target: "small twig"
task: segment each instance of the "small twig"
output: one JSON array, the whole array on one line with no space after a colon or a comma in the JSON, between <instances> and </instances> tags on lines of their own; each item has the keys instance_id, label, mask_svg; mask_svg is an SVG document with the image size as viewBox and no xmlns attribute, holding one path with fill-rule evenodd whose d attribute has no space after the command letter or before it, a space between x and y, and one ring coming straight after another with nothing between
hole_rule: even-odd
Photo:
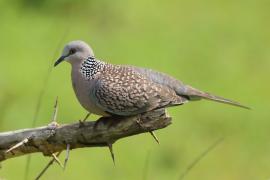
<instances>
[{"instance_id":1,"label":"small twig","mask_svg":"<svg viewBox=\"0 0 270 180\"><path fill-rule=\"evenodd\" d=\"M48 126L48 127L52 127L50 128L54 129L56 128L59 127L59 123L58 125L56 118L57 120L58 108L58 97L56 97L55 105L54 106L54 110L51 122Z\"/></svg>"},{"instance_id":2,"label":"small twig","mask_svg":"<svg viewBox=\"0 0 270 180\"><path fill-rule=\"evenodd\" d=\"M108 147L110 151L111 156L114 164L115 166L115 158L113 150L113 146L112 143L108 143Z\"/></svg>"},{"instance_id":3,"label":"small twig","mask_svg":"<svg viewBox=\"0 0 270 180\"><path fill-rule=\"evenodd\" d=\"M55 159L56 158L52 158L51 160L39 174L35 179L35 180L39 180L42 176L53 163L54 163ZM57 158L61 153L62 152L58 152L56 155Z\"/></svg>"},{"instance_id":4,"label":"small twig","mask_svg":"<svg viewBox=\"0 0 270 180\"><path fill-rule=\"evenodd\" d=\"M58 110L58 97L57 95L54 107L54 111L52 119L52 123L56 123L56 121Z\"/></svg>"},{"instance_id":5,"label":"small twig","mask_svg":"<svg viewBox=\"0 0 270 180\"><path fill-rule=\"evenodd\" d=\"M23 145L27 144L29 141L31 137L31 136L24 139L20 142L16 144L6 151L6 153L8 153L18 148Z\"/></svg>"},{"instance_id":6,"label":"small twig","mask_svg":"<svg viewBox=\"0 0 270 180\"><path fill-rule=\"evenodd\" d=\"M52 155L53 158L48 164L41 172L37 177L36 179L39 179L46 171L53 163L55 160L59 166L60 165L64 170L64 167L58 158L58 156L59 156L61 152L58 152L58 153L56 156L53 152ZM54 106L54 110L51 123L47 126L54 128L53 129L59 126L57 123L56 118L57 120L58 106L58 97L56 97L55 105Z\"/></svg>"},{"instance_id":7,"label":"small twig","mask_svg":"<svg viewBox=\"0 0 270 180\"><path fill-rule=\"evenodd\" d=\"M67 144L66 152L66 156L64 162L64 168L63 168L65 171L67 163L69 159L70 149L70 144Z\"/></svg>"},{"instance_id":8,"label":"small twig","mask_svg":"<svg viewBox=\"0 0 270 180\"><path fill-rule=\"evenodd\" d=\"M220 138L217 140L212 144L204 151L190 163L186 169L181 175L179 179L179 180L183 180L191 169L197 164L198 164L201 159L203 158L212 150L224 140L224 137L223 137L221 138Z\"/></svg>"}]
</instances>

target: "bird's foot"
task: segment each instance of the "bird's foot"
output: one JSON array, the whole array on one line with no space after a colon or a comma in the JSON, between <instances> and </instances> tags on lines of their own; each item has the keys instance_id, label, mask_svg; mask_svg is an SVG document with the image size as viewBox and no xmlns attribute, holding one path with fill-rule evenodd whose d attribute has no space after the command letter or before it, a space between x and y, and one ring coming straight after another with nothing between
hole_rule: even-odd
<instances>
[{"instance_id":1,"label":"bird's foot","mask_svg":"<svg viewBox=\"0 0 270 180\"><path fill-rule=\"evenodd\" d=\"M85 122L81 120L79 120L79 128L85 127Z\"/></svg>"},{"instance_id":2,"label":"bird's foot","mask_svg":"<svg viewBox=\"0 0 270 180\"><path fill-rule=\"evenodd\" d=\"M79 126L80 128L85 126L85 123L88 118L91 114L92 113L88 113L84 118L83 120L79 120Z\"/></svg>"}]
</instances>

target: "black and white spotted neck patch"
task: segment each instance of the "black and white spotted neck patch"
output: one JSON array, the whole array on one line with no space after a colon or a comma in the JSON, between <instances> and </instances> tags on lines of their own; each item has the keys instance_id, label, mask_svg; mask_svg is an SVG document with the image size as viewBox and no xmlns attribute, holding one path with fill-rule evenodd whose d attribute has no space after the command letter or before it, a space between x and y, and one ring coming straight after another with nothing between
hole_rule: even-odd
<instances>
[{"instance_id":1,"label":"black and white spotted neck patch","mask_svg":"<svg viewBox=\"0 0 270 180\"><path fill-rule=\"evenodd\" d=\"M90 57L89 57L84 61L83 62L81 65L80 72L82 73L83 77L84 77L89 80L94 78L94 77L104 66L105 64L106 63L96 59L96 58L92 56Z\"/></svg>"}]
</instances>

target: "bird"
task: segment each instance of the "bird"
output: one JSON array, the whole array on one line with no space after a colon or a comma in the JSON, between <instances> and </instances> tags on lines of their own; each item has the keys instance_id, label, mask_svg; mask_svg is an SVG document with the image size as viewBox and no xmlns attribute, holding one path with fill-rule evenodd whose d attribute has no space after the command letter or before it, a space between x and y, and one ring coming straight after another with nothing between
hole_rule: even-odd
<instances>
[{"instance_id":1,"label":"bird","mask_svg":"<svg viewBox=\"0 0 270 180\"><path fill-rule=\"evenodd\" d=\"M92 49L86 42L79 40L68 42L63 49L61 57L55 62L54 67L65 61L71 64L72 68L71 73L72 85L77 98L80 103L88 112L105 117L116 116L124 117L138 115L151 111L163 108L182 105L186 103L203 99L210 100L249 109L250 108L235 101L218 96L202 91L184 83L181 81L167 74L150 69L128 65L117 65L106 62L96 58Z\"/></svg>"},{"instance_id":2,"label":"bird","mask_svg":"<svg viewBox=\"0 0 270 180\"><path fill-rule=\"evenodd\" d=\"M249 109L250 108L235 101L231 100L202 91L185 84L181 81L174 78L167 74L150 69L128 65L116 65L105 62L96 58L92 49L86 42L79 40L75 40L66 44L59 59L54 64L55 67L64 61L70 63L72 67L71 73L72 85L77 98L80 103L88 112L102 116L132 116L158 109L181 105L191 101L196 101L202 99L210 100Z\"/></svg>"}]
</instances>

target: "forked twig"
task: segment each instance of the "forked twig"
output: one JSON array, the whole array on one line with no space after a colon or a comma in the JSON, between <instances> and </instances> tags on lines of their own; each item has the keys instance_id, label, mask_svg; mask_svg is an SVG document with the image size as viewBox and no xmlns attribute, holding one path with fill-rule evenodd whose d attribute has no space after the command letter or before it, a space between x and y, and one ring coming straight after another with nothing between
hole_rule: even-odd
<instances>
[{"instance_id":1,"label":"forked twig","mask_svg":"<svg viewBox=\"0 0 270 180\"><path fill-rule=\"evenodd\" d=\"M191 169L194 168L195 165L199 163L200 159L201 161L202 159L203 158L212 150L224 140L224 137L223 137L221 138L220 138L217 140L212 144L204 151L190 163L183 173L181 174L179 180L183 180Z\"/></svg>"},{"instance_id":2,"label":"forked twig","mask_svg":"<svg viewBox=\"0 0 270 180\"><path fill-rule=\"evenodd\" d=\"M42 176L47 170L55 161L55 158L52 158L51 160L45 167L38 175L35 179L35 180L39 180ZM57 158L61 153L62 152L58 152L56 155Z\"/></svg>"},{"instance_id":3,"label":"forked twig","mask_svg":"<svg viewBox=\"0 0 270 180\"><path fill-rule=\"evenodd\" d=\"M59 152L55 155L53 152L52 156L53 158L41 172L37 177L36 179L39 179L47 170L53 163L55 160L59 166L60 165L64 170L64 168L65 167L58 158L58 156L59 156L61 152ZM58 125L56 119L57 119L58 107L58 97L57 97L55 102L53 115L52 118L51 123L47 126L54 128L56 128Z\"/></svg>"},{"instance_id":4,"label":"forked twig","mask_svg":"<svg viewBox=\"0 0 270 180\"><path fill-rule=\"evenodd\" d=\"M56 155L53 153L52 156L54 159L58 164L60 166L64 169L64 166L63 165Z\"/></svg>"},{"instance_id":5,"label":"forked twig","mask_svg":"<svg viewBox=\"0 0 270 180\"><path fill-rule=\"evenodd\" d=\"M70 144L67 144L67 150L66 157L64 162L64 166L61 162L58 158L58 157L61 153L62 152L58 152L55 156L54 152L52 155L53 158L51 160L39 174L36 178L35 180L37 180L41 178L42 176L54 162L58 162L56 163L61 166L63 170L65 170L69 157L70 148Z\"/></svg>"}]
</instances>

